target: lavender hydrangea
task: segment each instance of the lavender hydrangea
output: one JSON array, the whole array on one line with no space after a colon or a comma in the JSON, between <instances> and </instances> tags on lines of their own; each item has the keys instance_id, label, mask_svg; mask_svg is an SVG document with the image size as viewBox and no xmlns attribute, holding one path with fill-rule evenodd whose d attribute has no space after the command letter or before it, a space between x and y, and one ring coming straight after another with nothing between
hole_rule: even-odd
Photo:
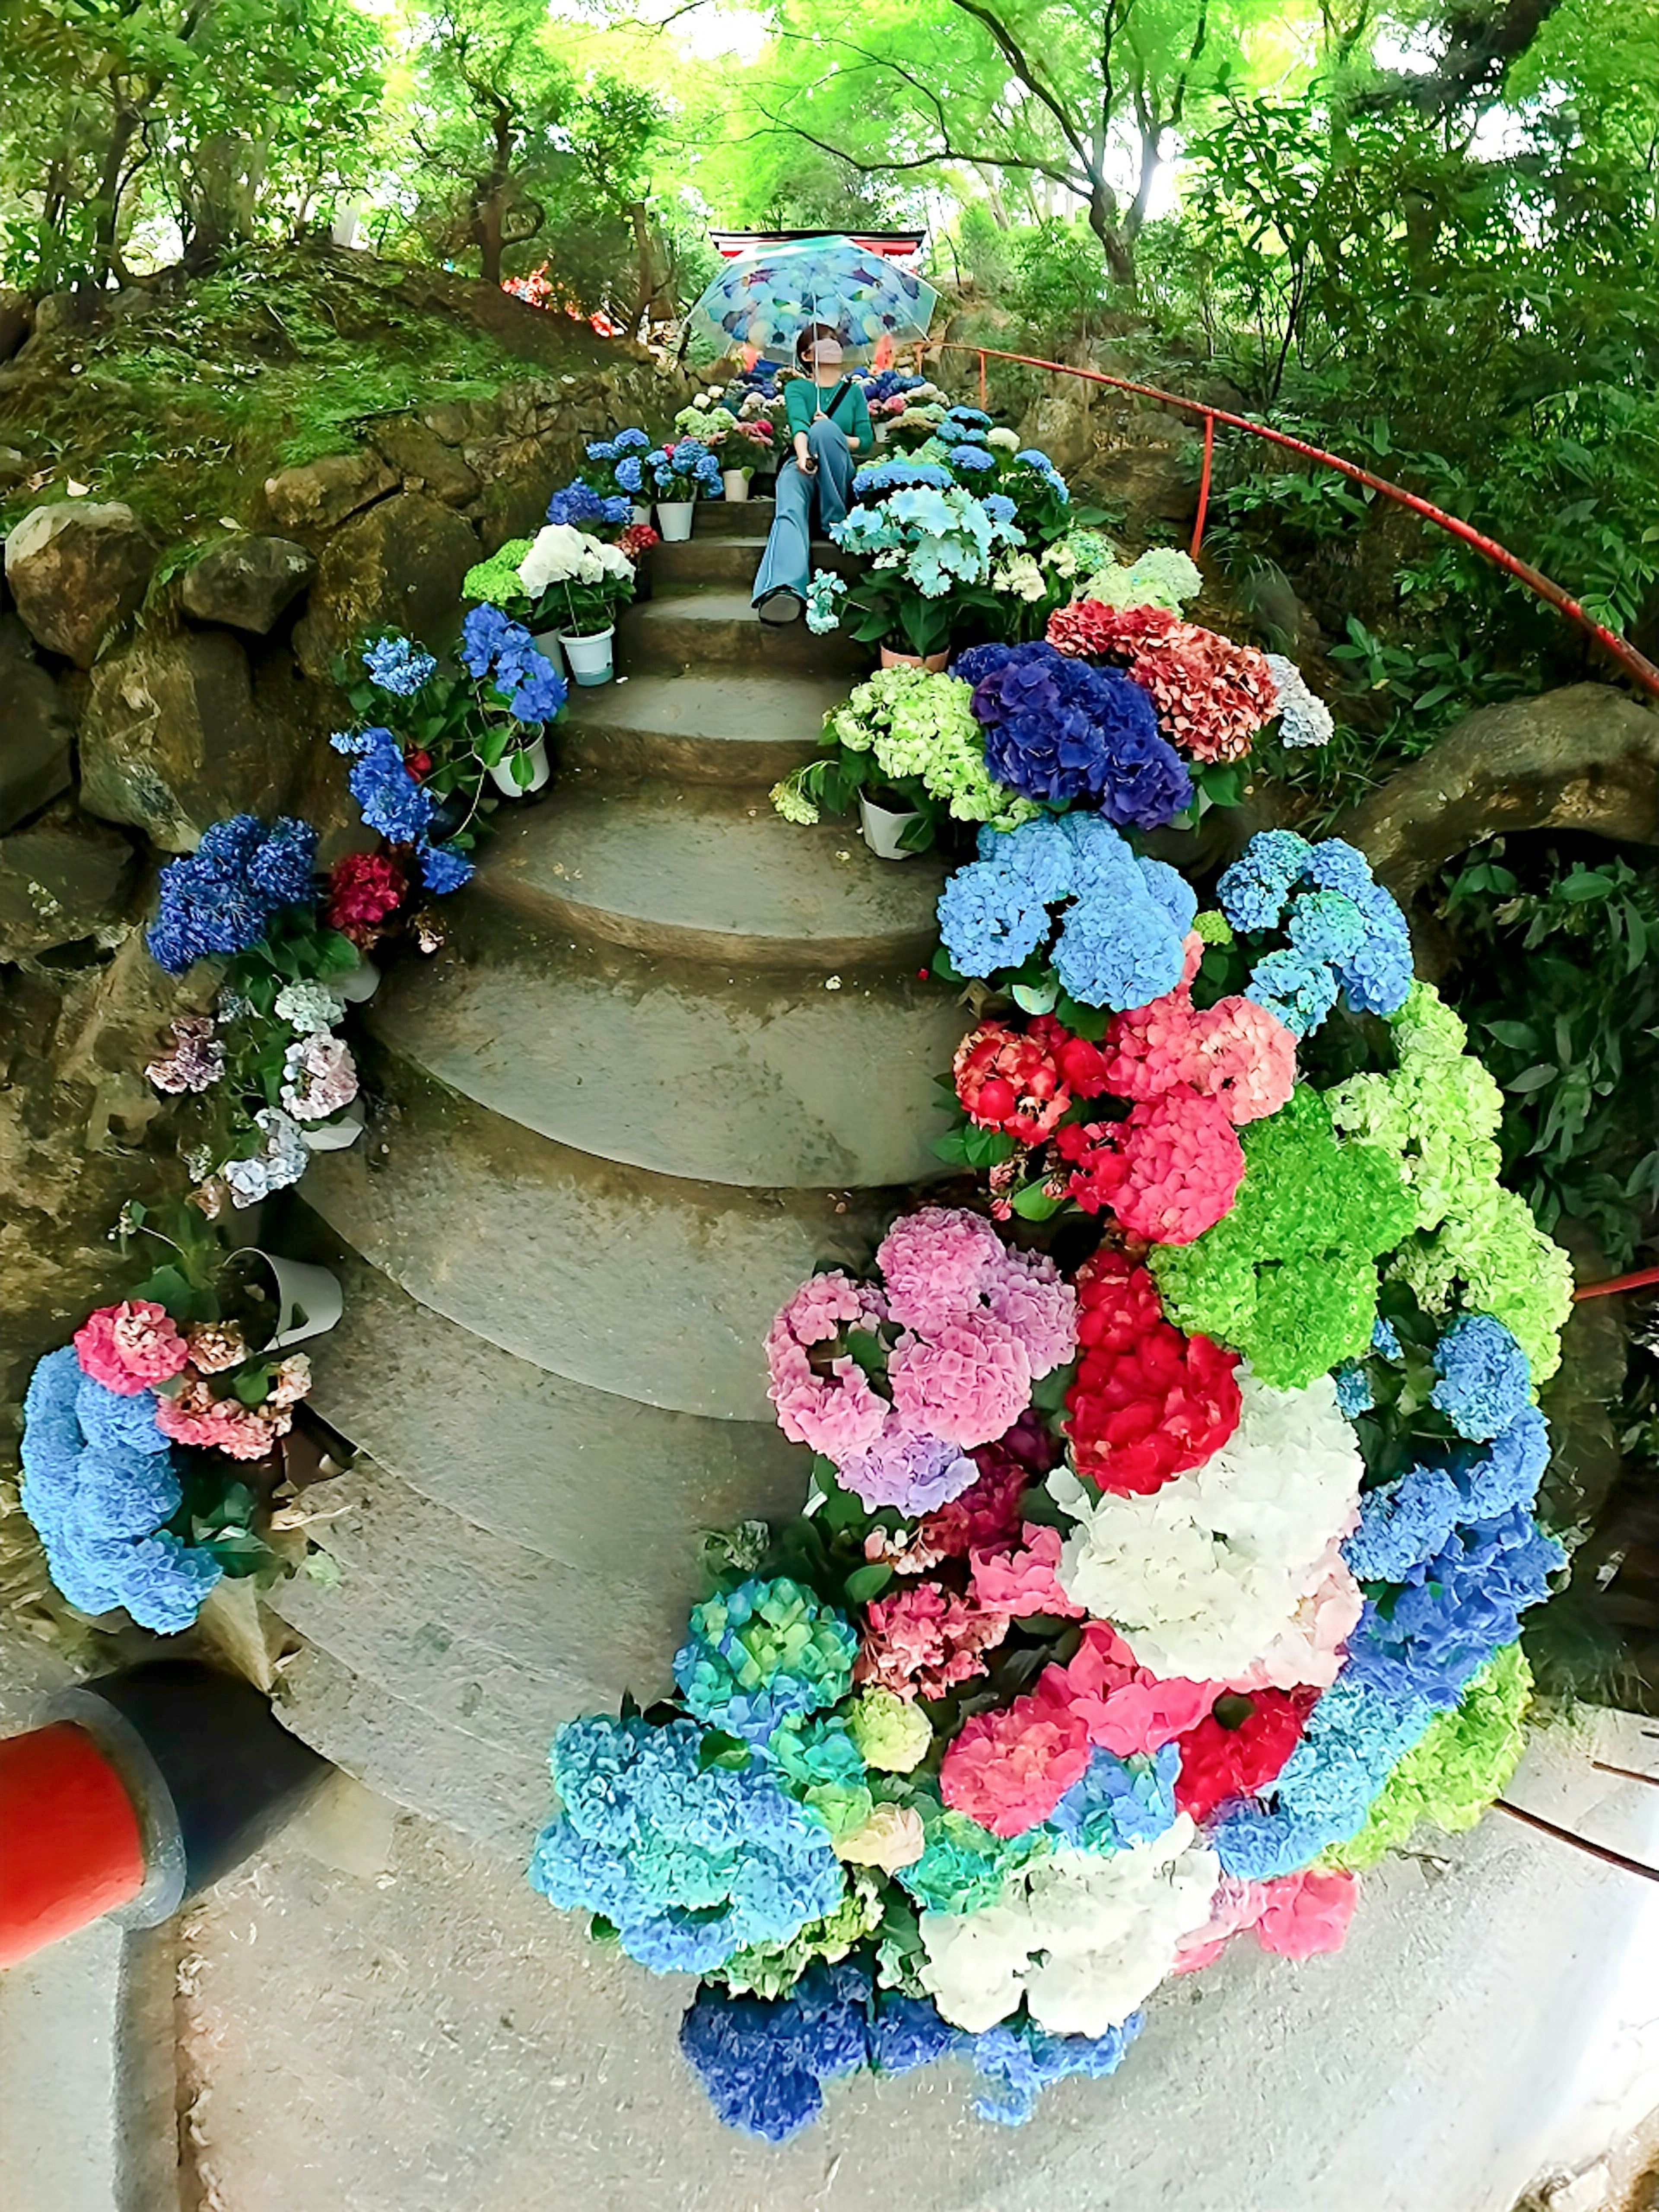
<instances>
[{"instance_id":1,"label":"lavender hydrangea","mask_svg":"<svg viewBox=\"0 0 1659 2212\"><path fill-rule=\"evenodd\" d=\"M147 945L158 963L173 974L183 973L198 958L244 951L263 937L271 917L286 907L314 902L317 831L301 820L284 816L268 827L252 815L239 815L215 823L204 833L194 855L172 862L161 872L158 918L147 933Z\"/></svg>"},{"instance_id":2,"label":"lavender hydrangea","mask_svg":"<svg viewBox=\"0 0 1659 2212\"><path fill-rule=\"evenodd\" d=\"M1018 646L993 644L972 647L955 662L951 672L974 684L972 711L984 730L987 765L994 779L1026 796L1054 806L1081 799L1094 799L1109 822L1148 829L1159 828L1192 803L1192 786L1187 769L1158 731L1155 711L1144 689L1116 669L1098 668L1039 641Z\"/></svg>"},{"instance_id":3,"label":"lavender hydrangea","mask_svg":"<svg viewBox=\"0 0 1659 2212\"><path fill-rule=\"evenodd\" d=\"M893 1423L868 1449L847 1455L837 1466L837 1479L842 1486L854 1492L872 1510L892 1507L908 1517L922 1516L957 1496L978 1478L979 1469L957 1444Z\"/></svg>"}]
</instances>

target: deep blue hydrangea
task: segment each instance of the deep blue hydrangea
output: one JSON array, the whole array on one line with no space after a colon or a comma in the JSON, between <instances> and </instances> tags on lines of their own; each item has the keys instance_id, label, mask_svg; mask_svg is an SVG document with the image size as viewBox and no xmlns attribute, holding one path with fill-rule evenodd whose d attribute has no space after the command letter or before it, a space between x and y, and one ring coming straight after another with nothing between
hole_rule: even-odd
<instances>
[{"instance_id":1,"label":"deep blue hydrangea","mask_svg":"<svg viewBox=\"0 0 1659 2212\"><path fill-rule=\"evenodd\" d=\"M1048 907L1068 898L1054 954L1054 967L1065 990L1079 1001L1120 1010L1144 1004L1175 987L1184 968L1183 939L1196 910L1195 896L1176 872L1162 863L1140 860L1109 823L1095 813L1073 813L1027 823L1009 833L981 829L978 860L957 872L940 896L939 916L945 947L959 972L981 976L1021 963L1048 934Z\"/></svg>"},{"instance_id":2,"label":"deep blue hydrangea","mask_svg":"<svg viewBox=\"0 0 1659 2212\"><path fill-rule=\"evenodd\" d=\"M37 1364L25 1398L21 1503L42 1540L53 1583L74 1607L95 1615L124 1607L136 1622L158 1634L175 1634L193 1624L202 1601L223 1571L211 1553L185 1545L164 1526L180 1509L182 1495L172 1449L155 1425L155 1396L150 1390L124 1397L83 1375L73 1346L64 1346Z\"/></svg>"},{"instance_id":3,"label":"deep blue hydrangea","mask_svg":"<svg viewBox=\"0 0 1659 2212\"><path fill-rule=\"evenodd\" d=\"M462 659L470 675L479 681L488 675L507 632L516 626L501 610L485 602L468 611L462 626Z\"/></svg>"},{"instance_id":4,"label":"deep blue hydrangea","mask_svg":"<svg viewBox=\"0 0 1659 2212\"><path fill-rule=\"evenodd\" d=\"M1541 1415L1529 1405L1484 1452L1455 1451L1442 1463L1414 1466L1395 1480L1367 1492L1361 1501L1361 1525L1344 1543L1345 1558L1360 1583L1403 1585L1444 1550L1459 1525L1492 1521L1532 1503L1548 1459L1547 1427Z\"/></svg>"},{"instance_id":5,"label":"deep blue hydrangea","mask_svg":"<svg viewBox=\"0 0 1659 2212\"><path fill-rule=\"evenodd\" d=\"M862 2069L869 2059L867 2015L872 1988L867 1969L851 1960L832 1966L815 1962L782 1999L769 2000L703 1986L681 2021L680 2046L722 2122L770 2142L786 2141L817 2117L823 2106L823 2083Z\"/></svg>"},{"instance_id":6,"label":"deep blue hydrangea","mask_svg":"<svg viewBox=\"0 0 1659 2212\"><path fill-rule=\"evenodd\" d=\"M410 697L418 691L436 671L436 659L405 636L394 636L378 641L365 650L361 658L376 686L398 696Z\"/></svg>"},{"instance_id":7,"label":"deep blue hydrangea","mask_svg":"<svg viewBox=\"0 0 1659 2212\"><path fill-rule=\"evenodd\" d=\"M552 495L545 514L548 524L578 526L590 521L603 526L620 526L628 523L631 514L631 501L622 495L601 495L580 477Z\"/></svg>"},{"instance_id":8,"label":"deep blue hydrangea","mask_svg":"<svg viewBox=\"0 0 1659 2212\"><path fill-rule=\"evenodd\" d=\"M1079 799L1093 799L1113 823L1151 829L1162 826L1191 803L1192 786L1186 767L1159 732L1155 713L1145 690L1116 669L1098 668L1039 641L1021 646L988 645L970 648L954 662L951 672L973 684L972 710L984 730L987 765L996 780L1026 796L1055 806Z\"/></svg>"},{"instance_id":9,"label":"deep blue hydrangea","mask_svg":"<svg viewBox=\"0 0 1659 2212\"><path fill-rule=\"evenodd\" d=\"M969 2040L959 2028L944 2020L931 1999L913 1997L898 1991L878 1991L869 2031L869 2063L875 2072L896 2075L904 2075L951 2054Z\"/></svg>"},{"instance_id":10,"label":"deep blue hydrangea","mask_svg":"<svg viewBox=\"0 0 1659 2212\"><path fill-rule=\"evenodd\" d=\"M1271 831L1257 836L1218 880L1218 898L1227 921L1239 932L1258 934L1284 924L1290 944L1266 953L1254 966L1246 994L1273 1012L1298 1036L1318 1028L1341 992L1357 1012L1390 1015L1402 1005L1412 981L1411 950L1404 918L1394 899L1372 880L1364 856L1338 839L1314 846L1290 831Z\"/></svg>"},{"instance_id":11,"label":"deep blue hydrangea","mask_svg":"<svg viewBox=\"0 0 1659 2212\"><path fill-rule=\"evenodd\" d=\"M808 1923L836 1910L844 1894L845 1879L823 1824L781 1790L769 1769L755 1760L741 1771L714 1765L698 1771L703 1730L692 1720L652 1726L643 1720L592 1717L567 1724L555 1735L550 1764L563 1811L540 1834L530 1864L529 1881L556 1906L598 1913L614 1924L628 1954L656 1972L707 1972L750 1945L787 1943Z\"/></svg>"},{"instance_id":12,"label":"deep blue hydrangea","mask_svg":"<svg viewBox=\"0 0 1659 2212\"><path fill-rule=\"evenodd\" d=\"M539 725L556 717L568 698L568 684L537 647L527 628L512 622L493 605L483 605L469 612L463 625L463 660L476 680L489 678L518 721Z\"/></svg>"},{"instance_id":13,"label":"deep blue hydrangea","mask_svg":"<svg viewBox=\"0 0 1659 2212\"><path fill-rule=\"evenodd\" d=\"M1413 1569L1405 1586L1382 1600L1368 1599L1361 1621L1351 1637L1346 1678L1396 1698L1412 1696L1443 1710L1455 1705L1470 1678L1503 1646L1516 1639L1521 1613L1549 1596L1549 1577L1565 1564L1565 1553L1557 1540L1543 1534L1524 1506L1516 1505L1496 1519L1458 1526L1441 1552Z\"/></svg>"},{"instance_id":14,"label":"deep blue hydrangea","mask_svg":"<svg viewBox=\"0 0 1659 2212\"><path fill-rule=\"evenodd\" d=\"M1073 1847L1109 1852L1164 1834L1176 1818L1174 1790L1180 1765L1178 1747L1171 1742L1149 1756L1118 1757L1103 1748L1095 1747L1085 1775L1063 1796L1046 1825L1057 1838Z\"/></svg>"},{"instance_id":15,"label":"deep blue hydrangea","mask_svg":"<svg viewBox=\"0 0 1659 2212\"><path fill-rule=\"evenodd\" d=\"M974 2110L981 2118L1006 2125L1019 2126L1030 2119L1042 2090L1058 2081L1075 2075L1098 2079L1115 2072L1144 2025L1144 2015L1136 2013L1100 2038L1053 2035L1027 2019L999 2025L972 2038L971 2053L975 2068L994 2087L975 2100Z\"/></svg>"},{"instance_id":16,"label":"deep blue hydrangea","mask_svg":"<svg viewBox=\"0 0 1659 2212\"><path fill-rule=\"evenodd\" d=\"M1434 1717L1436 1708L1421 1696L1384 1692L1358 1679L1350 1666L1319 1699L1286 1765L1259 1802L1238 1802L1222 1810L1208 1837L1225 1872L1240 1880L1267 1881L1305 1866L1328 1845L1357 1834L1394 1765L1419 1741Z\"/></svg>"},{"instance_id":17,"label":"deep blue hydrangea","mask_svg":"<svg viewBox=\"0 0 1659 2212\"><path fill-rule=\"evenodd\" d=\"M270 916L285 907L314 902L316 831L303 821L284 816L268 827L252 815L240 815L210 825L193 855L170 863L161 872L158 918L147 933L147 943L156 962L171 973L183 973L199 957L234 955L263 938Z\"/></svg>"},{"instance_id":18,"label":"deep blue hydrangea","mask_svg":"<svg viewBox=\"0 0 1659 2212\"><path fill-rule=\"evenodd\" d=\"M616 480L621 490L630 495L630 514L632 501L636 501L644 489L644 472L642 462L637 454L629 453L621 458L616 464L615 473Z\"/></svg>"},{"instance_id":19,"label":"deep blue hydrangea","mask_svg":"<svg viewBox=\"0 0 1659 2212\"><path fill-rule=\"evenodd\" d=\"M389 730L372 728L356 734L366 742L358 748L362 756L349 772L349 784L364 822L393 843L419 843L424 840L432 817L432 800L406 766L401 749Z\"/></svg>"},{"instance_id":20,"label":"deep blue hydrangea","mask_svg":"<svg viewBox=\"0 0 1659 2212\"><path fill-rule=\"evenodd\" d=\"M1462 1436L1476 1441L1491 1440L1510 1427L1530 1404L1530 1372L1526 1355L1510 1331L1492 1316L1470 1312L1453 1320L1441 1337L1433 1355L1438 1380L1431 1395L1433 1405L1446 1414Z\"/></svg>"},{"instance_id":21,"label":"deep blue hydrangea","mask_svg":"<svg viewBox=\"0 0 1659 2212\"><path fill-rule=\"evenodd\" d=\"M436 895L446 895L462 887L471 880L475 872L473 863L452 846L428 844L422 850L420 862L424 888Z\"/></svg>"},{"instance_id":22,"label":"deep blue hydrangea","mask_svg":"<svg viewBox=\"0 0 1659 2212\"><path fill-rule=\"evenodd\" d=\"M697 1718L762 1748L782 1723L830 1707L850 1688L858 1634L844 1616L786 1576L770 1579L751 1578L730 1593L717 1593L691 1611L688 1639L674 1661L674 1679Z\"/></svg>"}]
</instances>

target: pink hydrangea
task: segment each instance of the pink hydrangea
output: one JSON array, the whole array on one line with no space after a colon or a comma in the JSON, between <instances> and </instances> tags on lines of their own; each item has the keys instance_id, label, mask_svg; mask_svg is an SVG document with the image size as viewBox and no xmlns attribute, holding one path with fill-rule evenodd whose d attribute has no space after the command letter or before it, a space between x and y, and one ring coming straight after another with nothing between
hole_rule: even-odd
<instances>
[{"instance_id":1,"label":"pink hydrangea","mask_svg":"<svg viewBox=\"0 0 1659 2212\"><path fill-rule=\"evenodd\" d=\"M975 1549L970 1555L973 1592L981 1604L1021 1618L1038 1615L1074 1618L1085 1617L1085 1609L1067 1596L1056 1577L1062 1549L1062 1538L1058 1528L1029 1523L1024 1526L1023 1549Z\"/></svg>"},{"instance_id":2,"label":"pink hydrangea","mask_svg":"<svg viewBox=\"0 0 1659 2212\"><path fill-rule=\"evenodd\" d=\"M963 1209L926 1207L896 1221L875 1255L886 1287L887 1307L893 1320L906 1328L932 1335L965 1313L978 1310L983 1294L1006 1257L1001 1239L989 1219Z\"/></svg>"},{"instance_id":3,"label":"pink hydrangea","mask_svg":"<svg viewBox=\"0 0 1659 2212\"><path fill-rule=\"evenodd\" d=\"M189 1345L161 1305L141 1299L94 1310L75 1334L74 1344L81 1368L92 1379L120 1395L135 1395L182 1372L189 1360Z\"/></svg>"},{"instance_id":4,"label":"pink hydrangea","mask_svg":"<svg viewBox=\"0 0 1659 2212\"><path fill-rule=\"evenodd\" d=\"M1115 1017L1102 1047L1105 1090L1137 1102L1156 1099L1178 1084L1221 1102L1236 1127L1276 1112L1289 1100L1295 1077L1295 1040L1289 1030L1270 1012L1242 997L1230 997L1203 1011L1193 1006L1188 982L1139 1008Z\"/></svg>"},{"instance_id":5,"label":"pink hydrangea","mask_svg":"<svg viewBox=\"0 0 1659 2212\"><path fill-rule=\"evenodd\" d=\"M1057 1133L1057 1148L1073 1170L1067 1188L1082 1209L1094 1213L1109 1207L1126 1231L1154 1243L1182 1244L1193 1242L1229 1212L1244 1170L1243 1154L1224 1105L1178 1084L1154 1098L1135 1104L1124 1121L1063 1125Z\"/></svg>"},{"instance_id":6,"label":"pink hydrangea","mask_svg":"<svg viewBox=\"0 0 1659 2212\"><path fill-rule=\"evenodd\" d=\"M874 1390L864 1371L848 1356L811 1358L813 1348L834 1341L844 1326L875 1328L885 1316L878 1294L836 1270L811 1278L780 1311L767 1335L766 1351L770 1376L769 1390L781 1430L791 1441L806 1444L836 1461L873 1444L889 1418L888 1402Z\"/></svg>"},{"instance_id":7,"label":"pink hydrangea","mask_svg":"<svg viewBox=\"0 0 1659 2212\"><path fill-rule=\"evenodd\" d=\"M1235 1935L1254 1930L1261 1949L1298 1960L1341 1948L1358 1900L1358 1885L1352 1874L1307 1869L1267 1881L1243 1881L1224 1876L1212 1900L1209 1921L1182 1941L1175 1962L1176 1973L1191 1972L1212 1964Z\"/></svg>"},{"instance_id":8,"label":"pink hydrangea","mask_svg":"<svg viewBox=\"0 0 1659 2212\"><path fill-rule=\"evenodd\" d=\"M1107 1622L1090 1620L1079 1650L1066 1668L1050 1667L1042 1679L1051 1696L1066 1698L1087 1724L1091 1742L1122 1757L1153 1751L1193 1729L1211 1710L1223 1686L1178 1678L1161 1679L1137 1663L1128 1645Z\"/></svg>"},{"instance_id":9,"label":"pink hydrangea","mask_svg":"<svg viewBox=\"0 0 1659 2212\"><path fill-rule=\"evenodd\" d=\"M224 1073L226 1056L224 1045L216 1039L215 1019L205 1016L190 1016L175 1018L171 1024L174 1042L173 1052L146 1065L146 1077L157 1090L171 1096L204 1092L219 1080Z\"/></svg>"},{"instance_id":10,"label":"pink hydrangea","mask_svg":"<svg viewBox=\"0 0 1659 2212\"><path fill-rule=\"evenodd\" d=\"M359 1086L354 1060L345 1041L327 1030L319 1030L292 1042L285 1051L281 1097L283 1104L298 1121L319 1121L342 1110L356 1097Z\"/></svg>"},{"instance_id":11,"label":"pink hydrangea","mask_svg":"<svg viewBox=\"0 0 1659 2212\"><path fill-rule=\"evenodd\" d=\"M1063 1280L1054 1262L1043 1255L1006 1250L999 1268L988 1283L986 1294L988 1312L1012 1329L1024 1346L1033 1377L1041 1376L1073 1359L1077 1348L1077 1297L1073 1286Z\"/></svg>"},{"instance_id":12,"label":"pink hydrangea","mask_svg":"<svg viewBox=\"0 0 1659 2212\"><path fill-rule=\"evenodd\" d=\"M960 1495L975 1480L979 1470L957 1446L936 1435L918 1432L891 1414L871 1445L839 1461L836 1475L842 1486L855 1493L872 1510L892 1507L909 1518L922 1515Z\"/></svg>"},{"instance_id":13,"label":"pink hydrangea","mask_svg":"<svg viewBox=\"0 0 1659 2212\"><path fill-rule=\"evenodd\" d=\"M857 1684L884 1687L908 1698L943 1697L953 1686L986 1672L985 1652L1002 1642L1008 1630L1009 1615L981 1607L970 1597L959 1596L932 1583L921 1583L867 1605L864 1635L853 1674Z\"/></svg>"},{"instance_id":14,"label":"pink hydrangea","mask_svg":"<svg viewBox=\"0 0 1659 2212\"><path fill-rule=\"evenodd\" d=\"M157 1401L157 1425L162 1433L174 1442L199 1448L218 1449L240 1461L256 1461L269 1455L276 1437L288 1429L292 1417L285 1413L273 1418L245 1407L235 1400L215 1398L200 1381L190 1381L176 1396Z\"/></svg>"},{"instance_id":15,"label":"pink hydrangea","mask_svg":"<svg viewBox=\"0 0 1659 2212\"><path fill-rule=\"evenodd\" d=\"M1048 1819L1066 1793L1086 1772L1092 1748L1085 1723L1066 1702L1039 1692L1016 1698L1007 1706L969 1717L945 1753L939 1776L943 1802L1000 1836L1013 1838Z\"/></svg>"},{"instance_id":16,"label":"pink hydrangea","mask_svg":"<svg viewBox=\"0 0 1659 2212\"><path fill-rule=\"evenodd\" d=\"M968 1314L934 1330L929 1341L905 1336L889 1358L889 1381L895 1407L908 1425L969 1448L996 1440L1017 1420L1029 1401L1033 1372L1024 1346L1012 1328L988 1312Z\"/></svg>"}]
</instances>

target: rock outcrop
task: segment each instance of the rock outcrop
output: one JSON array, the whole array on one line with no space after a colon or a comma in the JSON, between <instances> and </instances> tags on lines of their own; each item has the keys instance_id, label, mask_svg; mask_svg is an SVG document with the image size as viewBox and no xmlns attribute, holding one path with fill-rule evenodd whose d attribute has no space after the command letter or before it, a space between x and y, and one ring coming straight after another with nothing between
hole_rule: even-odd
<instances>
[{"instance_id":1,"label":"rock outcrop","mask_svg":"<svg viewBox=\"0 0 1659 2212\"><path fill-rule=\"evenodd\" d=\"M242 533L213 548L186 571L180 583L180 601L185 613L197 621L228 626L257 635L265 635L313 576L317 563L311 553L291 539Z\"/></svg>"},{"instance_id":2,"label":"rock outcrop","mask_svg":"<svg viewBox=\"0 0 1659 2212\"><path fill-rule=\"evenodd\" d=\"M36 507L13 528L6 539L5 578L24 624L40 646L88 669L112 631L141 606L155 564L155 550L131 510L123 503L73 500Z\"/></svg>"}]
</instances>

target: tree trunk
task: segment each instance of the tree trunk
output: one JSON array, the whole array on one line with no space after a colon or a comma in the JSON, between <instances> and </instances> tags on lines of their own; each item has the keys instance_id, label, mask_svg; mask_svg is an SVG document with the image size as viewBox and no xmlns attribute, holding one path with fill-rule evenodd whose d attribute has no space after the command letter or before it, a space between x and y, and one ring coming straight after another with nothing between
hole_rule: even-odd
<instances>
[{"instance_id":1,"label":"tree trunk","mask_svg":"<svg viewBox=\"0 0 1659 2212\"><path fill-rule=\"evenodd\" d=\"M1089 213L1090 227L1100 242L1110 276L1133 296L1137 288L1133 250L1125 239L1116 222L1115 201L1109 186L1097 181L1091 195Z\"/></svg>"}]
</instances>

